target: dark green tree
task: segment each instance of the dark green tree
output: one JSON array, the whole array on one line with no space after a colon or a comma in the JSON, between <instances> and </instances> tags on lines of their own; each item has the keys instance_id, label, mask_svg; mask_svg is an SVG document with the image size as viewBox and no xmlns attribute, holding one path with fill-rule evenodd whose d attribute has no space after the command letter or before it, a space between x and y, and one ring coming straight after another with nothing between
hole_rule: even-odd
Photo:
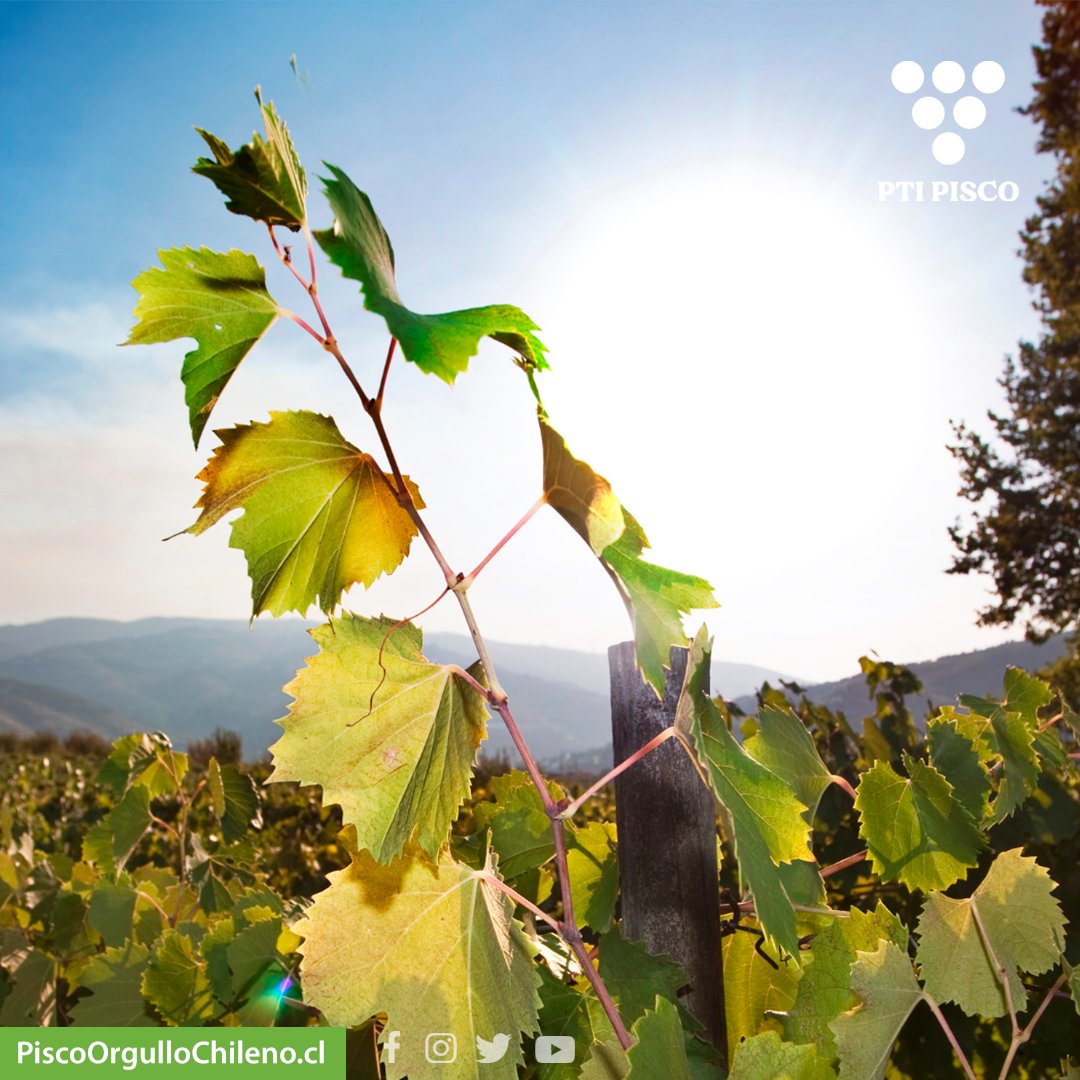
<instances>
[{"instance_id":1,"label":"dark green tree","mask_svg":"<svg viewBox=\"0 0 1080 1080\"><path fill-rule=\"evenodd\" d=\"M989 414L995 438L989 440L964 424L953 424L957 442L949 448L962 467L960 494L974 505L972 518L949 529L958 550L949 573L986 573L993 576L997 597L978 614L981 625L1024 623L1028 639L1043 640L1054 632L1080 629L1080 5L1066 0L1038 0L1046 9L1042 23L1043 43L1033 48L1037 72L1032 103L1020 110L1040 127L1037 151L1053 156L1056 174L1036 201L1037 209L1021 231L1024 279L1035 291L1033 304L1041 317L1043 332L1037 343L1021 342L1017 357L1008 357L1000 383L1007 394L1007 412Z\"/></svg>"}]
</instances>

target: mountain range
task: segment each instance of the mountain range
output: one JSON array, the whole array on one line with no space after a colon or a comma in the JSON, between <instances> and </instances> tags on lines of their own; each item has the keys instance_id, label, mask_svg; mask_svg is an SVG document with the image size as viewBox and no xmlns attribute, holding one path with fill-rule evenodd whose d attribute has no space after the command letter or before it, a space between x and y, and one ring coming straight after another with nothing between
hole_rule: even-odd
<instances>
[{"instance_id":1,"label":"mountain range","mask_svg":"<svg viewBox=\"0 0 1080 1080\"><path fill-rule=\"evenodd\" d=\"M250 628L246 622L181 618L153 618L127 622L99 619L56 619L32 624L0 626L0 731L24 735L48 730L60 736L87 729L110 739L130 730L163 730L181 747L222 727L239 733L248 759L262 756L281 731L272 721L285 715L290 698L280 689L316 650L302 620L260 621ZM491 653L535 755L548 765L590 771L603 769L610 760L609 666L606 655L551 647L490 642ZM1063 641L1055 638L1040 647L1020 642L910 665L923 681L927 698L936 704L951 703L960 692L991 696L999 691L1006 664L1037 669L1063 652ZM711 674L713 691L752 709L755 688L791 677L764 667L714 660ZM869 702L864 680L858 676L816 685L800 679L812 698L858 719ZM436 662L469 665L476 655L465 635L434 633L425 636L424 654ZM513 750L501 725L491 724L486 754Z\"/></svg>"}]
</instances>

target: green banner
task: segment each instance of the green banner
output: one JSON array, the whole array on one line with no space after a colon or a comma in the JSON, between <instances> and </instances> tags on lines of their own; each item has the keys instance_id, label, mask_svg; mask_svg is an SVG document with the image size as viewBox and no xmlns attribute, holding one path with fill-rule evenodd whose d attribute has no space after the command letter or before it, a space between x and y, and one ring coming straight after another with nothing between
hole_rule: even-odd
<instances>
[{"instance_id":1,"label":"green banner","mask_svg":"<svg viewBox=\"0 0 1080 1080\"><path fill-rule=\"evenodd\" d=\"M272 1080L276 1072L293 1080L345 1080L345 1030L341 1028L112 1028L104 1027L26 1028L0 1027L0 1075L7 1080L47 1076L59 1080L69 1071L73 1079L84 1076L100 1080L125 1077L147 1079L167 1076L176 1080L241 1080L245 1077Z\"/></svg>"}]
</instances>

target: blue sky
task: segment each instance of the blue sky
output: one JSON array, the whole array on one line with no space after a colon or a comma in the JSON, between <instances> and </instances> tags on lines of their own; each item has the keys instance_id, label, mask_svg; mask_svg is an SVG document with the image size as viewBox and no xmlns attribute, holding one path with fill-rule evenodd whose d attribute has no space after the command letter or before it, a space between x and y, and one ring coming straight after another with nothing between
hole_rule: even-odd
<instances>
[{"instance_id":1,"label":"blue sky","mask_svg":"<svg viewBox=\"0 0 1080 1080\"><path fill-rule=\"evenodd\" d=\"M190 173L201 125L236 145L256 126L253 86L259 82L288 121L310 174L322 158L344 167L371 196L395 243L402 296L419 311L516 302L540 323L553 360L544 399L573 450L607 476L650 535L656 561L709 577L723 606L708 617L719 657L773 665L809 679L845 675L865 650L908 661L991 644L1011 634L973 627L988 583L946 577L958 474L946 450L949 418L976 420L997 401L1002 357L1038 330L1016 256L1019 229L1051 164L1034 155L1035 127L1013 109L1029 99L1039 11L1028 3L664 3L3 4L0 103L8 145L0 169L7 205L0 311L0 491L8 511L0 522L0 621L20 622L71 614L132 618L153 613L243 617L248 597L242 558L219 534L158 542L187 523L204 454L190 448L178 375L184 344L120 350L136 296L127 283L163 248L187 244L250 250L267 266L272 255L257 227L224 211L213 187ZM476 563L536 497L539 450L527 395L498 347L490 346L452 390L401 366L392 373L388 421L407 468L420 482L441 544L464 569ZM473 603L493 638L598 649L627 635L621 603L578 539L550 512L538 516L476 584ZM279 324L241 369L214 416L219 427L292 406L330 411L361 447L372 441L335 372L292 325ZM938 165L889 72L908 58L924 66L997 60L1007 74L958 165ZM351 289L324 271L324 290L336 331L361 371L378 367L386 337ZM1021 193L1014 203L878 202L881 180L1015 181ZM438 573L421 550L394 579L348 596L356 611L408 614L439 592ZM268 265L271 291L284 306L302 305L285 277ZM433 629L459 629L449 605L424 620ZM313 181L312 219L329 220Z\"/></svg>"}]
</instances>

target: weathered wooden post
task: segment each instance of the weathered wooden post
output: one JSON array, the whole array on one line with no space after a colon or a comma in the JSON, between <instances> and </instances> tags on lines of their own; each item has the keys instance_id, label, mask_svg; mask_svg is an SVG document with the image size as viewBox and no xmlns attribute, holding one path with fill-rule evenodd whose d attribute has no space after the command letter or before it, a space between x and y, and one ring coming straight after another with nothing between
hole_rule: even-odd
<instances>
[{"instance_id":1,"label":"weathered wooden post","mask_svg":"<svg viewBox=\"0 0 1080 1080\"><path fill-rule=\"evenodd\" d=\"M686 1005L705 1026L705 1035L726 1059L724 1006L714 799L681 746L671 738L615 779L616 814L623 927L626 937L644 941L651 952L667 955L681 964L690 977ZM672 648L669 674L661 702L635 668L633 642L624 642L609 648L614 759L617 764L672 724L687 662L688 649Z\"/></svg>"}]
</instances>

